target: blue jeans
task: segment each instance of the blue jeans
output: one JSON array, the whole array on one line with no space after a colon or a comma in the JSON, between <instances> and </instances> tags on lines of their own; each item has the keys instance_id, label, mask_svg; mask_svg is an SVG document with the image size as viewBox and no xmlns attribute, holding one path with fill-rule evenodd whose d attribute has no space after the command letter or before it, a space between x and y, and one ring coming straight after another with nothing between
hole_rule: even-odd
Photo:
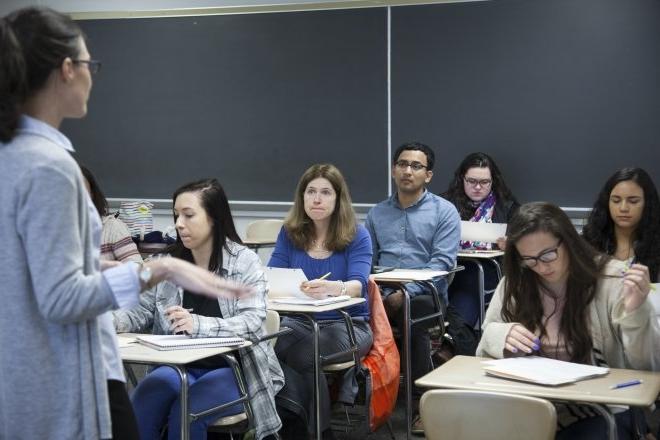
<instances>
[{"instance_id":1,"label":"blue jeans","mask_svg":"<svg viewBox=\"0 0 660 440\"><path fill-rule=\"evenodd\" d=\"M179 395L181 383L178 373L170 367L162 366L153 370L138 384L131 398L137 420L141 440L160 439L163 427L168 425L168 440L180 439L181 424ZM239 394L237 384L231 368L224 368L210 369L192 368L187 370L188 376L190 412L199 412L238 398ZM196 440L206 439L206 432L208 425L218 418L243 412L243 404L237 404L215 414L200 418L191 424L190 438Z\"/></svg>"}]
</instances>

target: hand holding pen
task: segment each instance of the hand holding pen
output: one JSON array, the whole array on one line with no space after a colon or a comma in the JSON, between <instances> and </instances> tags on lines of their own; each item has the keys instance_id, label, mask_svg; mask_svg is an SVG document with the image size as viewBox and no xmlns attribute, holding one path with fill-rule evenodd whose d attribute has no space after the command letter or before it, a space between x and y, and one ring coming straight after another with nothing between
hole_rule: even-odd
<instances>
[{"instance_id":1,"label":"hand holding pen","mask_svg":"<svg viewBox=\"0 0 660 440\"><path fill-rule=\"evenodd\" d=\"M166 309L164 313L170 324L170 330L175 334L192 334L193 330L193 319L191 313L194 310L190 308L184 308L180 306L173 306Z\"/></svg>"},{"instance_id":2,"label":"hand holding pen","mask_svg":"<svg viewBox=\"0 0 660 440\"><path fill-rule=\"evenodd\" d=\"M623 282L622 295L624 299L624 307L626 312L630 313L637 309L646 299L650 292L651 287L649 271L647 266L640 264L631 264L622 274Z\"/></svg>"},{"instance_id":3,"label":"hand holding pen","mask_svg":"<svg viewBox=\"0 0 660 440\"><path fill-rule=\"evenodd\" d=\"M507 357L514 357L518 355L532 354L539 351L541 348L541 342L538 336L529 330L521 324L514 324L511 328L506 338L504 347L505 351L510 353L513 355Z\"/></svg>"},{"instance_id":4,"label":"hand holding pen","mask_svg":"<svg viewBox=\"0 0 660 440\"><path fill-rule=\"evenodd\" d=\"M302 292L309 296L313 298L320 299L327 297L328 293L331 289L331 284L337 282L330 281L326 281L326 278L330 276L332 272L329 272L317 279L306 281L300 284L300 288Z\"/></svg>"}]
</instances>

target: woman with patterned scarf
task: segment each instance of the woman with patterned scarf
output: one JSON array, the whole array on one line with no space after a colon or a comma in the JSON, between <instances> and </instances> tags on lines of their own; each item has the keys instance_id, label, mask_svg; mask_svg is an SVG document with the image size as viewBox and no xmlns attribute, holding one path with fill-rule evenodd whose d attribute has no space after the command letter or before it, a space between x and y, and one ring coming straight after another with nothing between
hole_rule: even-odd
<instances>
[{"instance_id":1,"label":"woman with patterned scarf","mask_svg":"<svg viewBox=\"0 0 660 440\"><path fill-rule=\"evenodd\" d=\"M505 183L503 177L493 159L485 153L478 152L469 154L461 163L455 172L454 177L444 197L455 205L463 221L494 223L507 223L520 206ZM452 283L449 287L449 301L470 326L475 326L479 313L479 301L476 271L478 267L469 263L464 271L457 273ZM487 250L500 248L505 249L506 237L501 237L496 244L474 241L461 241L461 249L472 249ZM492 264L484 264L484 282L486 290L492 290L498 282L496 270Z\"/></svg>"}]
</instances>

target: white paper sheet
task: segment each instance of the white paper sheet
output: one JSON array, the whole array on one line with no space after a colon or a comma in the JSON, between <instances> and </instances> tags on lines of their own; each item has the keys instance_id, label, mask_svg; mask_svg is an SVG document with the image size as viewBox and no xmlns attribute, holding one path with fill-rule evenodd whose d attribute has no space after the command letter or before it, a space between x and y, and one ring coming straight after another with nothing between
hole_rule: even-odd
<instances>
[{"instance_id":1,"label":"white paper sheet","mask_svg":"<svg viewBox=\"0 0 660 440\"><path fill-rule=\"evenodd\" d=\"M487 373L501 377L544 385L549 385L554 386L578 381L607 374L610 368L573 363L535 356L527 356L523 357L509 358L482 362L483 368Z\"/></svg>"},{"instance_id":2,"label":"white paper sheet","mask_svg":"<svg viewBox=\"0 0 660 440\"><path fill-rule=\"evenodd\" d=\"M461 240L466 241L477 241L495 243L497 239L506 236L507 223L491 223L479 222L461 221Z\"/></svg>"},{"instance_id":3,"label":"white paper sheet","mask_svg":"<svg viewBox=\"0 0 660 440\"><path fill-rule=\"evenodd\" d=\"M312 299L299 289L302 282L308 281L302 269L266 267L265 271L269 286L268 298L281 298L290 297L304 299Z\"/></svg>"}]
</instances>

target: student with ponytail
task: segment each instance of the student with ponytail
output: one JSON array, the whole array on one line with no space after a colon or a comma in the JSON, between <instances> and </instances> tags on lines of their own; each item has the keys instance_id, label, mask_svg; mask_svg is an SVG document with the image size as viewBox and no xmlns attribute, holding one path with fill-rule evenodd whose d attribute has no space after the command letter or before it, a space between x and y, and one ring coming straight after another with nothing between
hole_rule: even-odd
<instances>
[{"instance_id":1,"label":"student with ponytail","mask_svg":"<svg viewBox=\"0 0 660 440\"><path fill-rule=\"evenodd\" d=\"M78 439L137 438L137 429L126 391L110 310L137 304L139 291L166 279L186 289L213 297L243 295L246 291L190 263L174 258L161 259L141 266L134 263L99 265L101 220L88 195L79 167L70 155L72 144L58 129L64 118L81 118L86 114L93 73L99 71L100 63L91 58L80 28L68 17L49 9L31 7L14 12L0 20L0 207L0 274L3 311L0 315L0 439Z\"/></svg>"}]
</instances>

